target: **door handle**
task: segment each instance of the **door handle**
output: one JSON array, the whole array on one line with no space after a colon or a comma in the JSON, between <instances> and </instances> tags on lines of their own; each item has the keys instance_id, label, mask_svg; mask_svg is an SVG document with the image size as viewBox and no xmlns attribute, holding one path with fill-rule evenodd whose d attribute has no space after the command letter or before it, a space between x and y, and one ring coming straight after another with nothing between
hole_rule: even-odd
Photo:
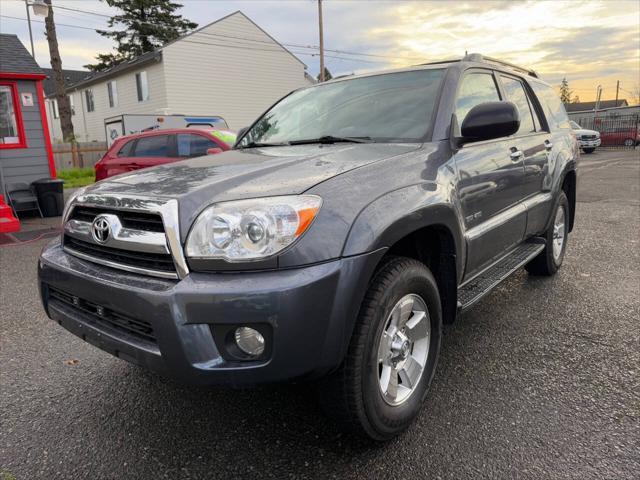
<instances>
[{"instance_id":1,"label":"door handle","mask_svg":"<svg viewBox=\"0 0 640 480\"><path fill-rule=\"evenodd\" d=\"M520 150L519 150L514 147L512 147L510 155L511 161L515 162L519 161L523 156L524 158L524 153Z\"/></svg>"},{"instance_id":2,"label":"door handle","mask_svg":"<svg viewBox=\"0 0 640 480\"><path fill-rule=\"evenodd\" d=\"M551 150L553 147L553 143L546 139L544 143L546 150Z\"/></svg>"}]
</instances>

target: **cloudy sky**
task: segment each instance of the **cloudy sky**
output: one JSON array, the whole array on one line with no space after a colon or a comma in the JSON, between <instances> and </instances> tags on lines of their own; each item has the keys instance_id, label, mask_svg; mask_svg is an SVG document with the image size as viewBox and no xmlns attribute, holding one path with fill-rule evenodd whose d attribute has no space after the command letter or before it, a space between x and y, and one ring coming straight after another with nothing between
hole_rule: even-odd
<instances>
[{"instance_id":1,"label":"cloudy sky","mask_svg":"<svg viewBox=\"0 0 640 480\"><path fill-rule=\"evenodd\" d=\"M333 75L408 65L463 55L465 51L478 52L535 68L546 81L556 85L566 76L575 95L584 101L593 100L598 84L603 86L603 99L615 98L616 81L621 80L620 98L631 99L640 95L640 4L637 0L567 1L368 1L324 0L325 46L328 50L326 62ZM318 43L316 0L291 0L281 1L181 0L183 16L204 25L236 10L241 10L282 43L296 45L289 47L307 64L310 73L317 74L319 61L315 47ZM53 0L54 5L92 12L88 13L56 9L55 14L64 68L79 68L90 61L97 53L109 51L112 43L94 32L91 28L105 28L107 18L96 14L108 15L111 11L107 5L97 0ZM18 34L25 45L29 45L24 2L20 0L0 0L0 32ZM34 38L37 62L48 67L48 52L42 23L34 23Z\"/></svg>"}]
</instances>

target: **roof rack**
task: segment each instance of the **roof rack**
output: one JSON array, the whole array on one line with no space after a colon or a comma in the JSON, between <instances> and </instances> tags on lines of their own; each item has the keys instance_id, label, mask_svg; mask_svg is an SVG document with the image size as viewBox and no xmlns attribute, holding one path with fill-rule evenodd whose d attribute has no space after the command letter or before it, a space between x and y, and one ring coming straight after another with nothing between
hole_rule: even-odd
<instances>
[{"instance_id":1,"label":"roof rack","mask_svg":"<svg viewBox=\"0 0 640 480\"><path fill-rule=\"evenodd\" d=\"M424 63L420 65L433 65L451 63L465 61L479 63L490 63L508 67L512 69L533 77L535 78L539 78L538 74L534 70L523 67L504 61L490 57L484 56L478 53L472 53L470 54L466 54L463 58L444 60Z\"/></svg>"},{"instance_id":2,"label":"roof rack","mask_svg":"<svg viewBox=\"0 0 640 480\"><path fill-rule=\"evenodd\" d=\"M490 57L484 56L480 54L476 53L471 53L473 54L468 54L463 57L462 61L467 61L481 63L491 63L499 65L508 67L512 69L536 78L540 78L534 70L523 67L504 61Z\"/></svg>"}]
</instances>

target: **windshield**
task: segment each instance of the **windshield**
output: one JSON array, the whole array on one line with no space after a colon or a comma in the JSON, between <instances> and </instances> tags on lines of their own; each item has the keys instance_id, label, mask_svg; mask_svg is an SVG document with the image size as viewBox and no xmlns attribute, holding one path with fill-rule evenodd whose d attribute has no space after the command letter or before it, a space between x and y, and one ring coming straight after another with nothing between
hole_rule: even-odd
<instances>
[{"instance_id":1,"label":"windshield","mask_svg":"<svg viewBox=\"0 0 640 480\"><path fill-rule=\"evenodd\" d=\"M285 144L307 140L352 141L419 142L429 129L435 101L444 70L432 69L378 75L351 79L316 86L297 91L283 99L257 121L240 142L239 148L268 144Z\"/></svg>"},{"instance_id":2,"label":"windshield","mask_svg":"<svg viewBox=\"0 0 640 480\"><path fill-rule=\"evenodd\" d=\"M573 121L570 121L571 127L571 128L575 130L579 130L583 128L580 125Z\"/></svg>"}]
</instances>

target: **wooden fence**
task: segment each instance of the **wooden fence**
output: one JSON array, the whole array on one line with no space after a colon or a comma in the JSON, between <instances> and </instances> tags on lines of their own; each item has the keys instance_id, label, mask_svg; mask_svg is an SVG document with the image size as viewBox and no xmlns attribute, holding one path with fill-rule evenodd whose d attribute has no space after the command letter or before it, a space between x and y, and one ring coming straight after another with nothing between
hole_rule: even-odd
<instances>
[{"instance_id":1,"label":"wooden fence","mask_svg":"<svg viewBox=\"0 0 640 480\"><path fill-rule=\"evenodd\" d=\"M77 167L83 168L92 167L100 160L107 150L107 146L106 142L78 142L77 144L65 143L59 143L53 144L53 152L56 169L61 170Z\"/></svg>"}]
</instances>

